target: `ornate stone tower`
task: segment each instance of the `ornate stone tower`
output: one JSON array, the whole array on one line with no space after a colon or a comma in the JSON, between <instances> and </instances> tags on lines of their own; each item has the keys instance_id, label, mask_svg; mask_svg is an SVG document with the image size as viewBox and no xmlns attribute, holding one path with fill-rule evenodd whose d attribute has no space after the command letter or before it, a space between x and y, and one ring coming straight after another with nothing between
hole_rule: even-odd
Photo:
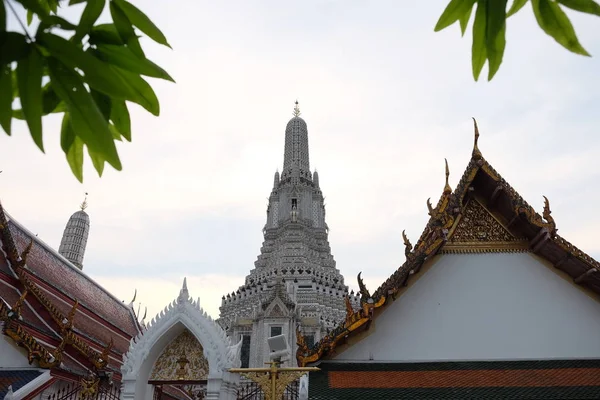
<instances>
[{"instance_id":1,"label":"ornate stone tower","mask_svg":"<svg viewBox=\"0 0 600 400\"><path fill-rule=\"evenodd\" d=\"M332 256L328 240L328 227L325 221L324 197L319 186L318 174L310 172L307 124L301 117L297 101L293 118L288 122L285 133L284 164L281 175L276 171L267 209L267 222L263 229L264 239L255 267L245 279L245 284L230 294L223 295L219 322L235 342L243 338L242 351L242 367L261 367L269 360L267 338L281 334L286 335L291 348L293 361L296 347L296 328L301 329L308 342L317 341L331 328L346 317L346 308L344 297L348 290ZM355 306L359 303L359 299L351 292L350 301Z\"/></svg>"},{"instance_id":2,"label":"ornate stone tower","mask_svg":"<svg viewBox=\"0 0 600 400\"><path fill-rule=\"evenodd\" d=\"M87 207L87 200L85 200L80 206L80 210L74 213L70 218L65 228L59 249L59 253L76 266L81 269L83 268L83 262L90 226L90 220L88 214L84 211Z\"/></svg>"}]
</instances>

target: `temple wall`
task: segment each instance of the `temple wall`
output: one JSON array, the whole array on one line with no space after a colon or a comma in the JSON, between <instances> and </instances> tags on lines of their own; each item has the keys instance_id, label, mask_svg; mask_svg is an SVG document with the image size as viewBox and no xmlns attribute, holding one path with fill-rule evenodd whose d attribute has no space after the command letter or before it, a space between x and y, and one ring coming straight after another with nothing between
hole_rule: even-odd
<instances>
[{"instance_id":1,"label":"temple wall","mask_svg":"<svg viewBox=\"0 0 600 400\"><path fill-rule=\"evenodd\" d=\"M0 369L5 368L33 368L29 364L27 358L27 352L25 349L17 347L12 339L7 336L0 334ZM2 329L2 326L0 322L0 329Z\"/></svg>"},{"instance_id":2,"label":"temple wall","mask_svg":"<svg viewBox=\"0 0 600 400\"><path fill-rule=\"evenodd\" d=\"M378 316L364 338L336 356L335 360L418 361L577 358L600 358L600 303L574 284L555 272L547 262L529 253L462 254L437 256L432 265L399 297Z\"/></svg>"}]
</instances>

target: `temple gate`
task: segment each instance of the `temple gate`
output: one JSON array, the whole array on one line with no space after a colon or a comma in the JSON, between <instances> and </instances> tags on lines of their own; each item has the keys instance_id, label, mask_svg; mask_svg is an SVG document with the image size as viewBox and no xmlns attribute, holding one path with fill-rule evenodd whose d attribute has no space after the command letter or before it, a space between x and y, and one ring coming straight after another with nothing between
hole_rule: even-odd
<instances>
[{"instance_id":1,"label":"temple gate","mask_svg":"<svg viewBox=\"0 0 600 400\"><path fill-rule=\"evenodd\" d=\"M241 342L233 346L225 333L202 309L198 301L190 299L185 279L183 286L177 299L155 317L144 332L132 340L121 370L123 375L121 395L121 400L157 400L179 398L235 400L239 377L227 370L241 366L239 353Z\"/></svg>"}]
</instances>

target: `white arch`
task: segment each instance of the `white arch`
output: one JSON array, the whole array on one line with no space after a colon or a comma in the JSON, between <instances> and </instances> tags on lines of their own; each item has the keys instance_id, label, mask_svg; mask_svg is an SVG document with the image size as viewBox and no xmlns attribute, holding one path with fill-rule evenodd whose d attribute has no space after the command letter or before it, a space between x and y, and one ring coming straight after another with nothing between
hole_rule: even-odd
<instances>
[{"instance_id":1,"label":"white arch","mask_svg":"<svg viewBox=\"0 0 600 400\"><path fill-rule=\"evenodd\" d=\"M235 398L235 391L238 379L238 375L227 372L229 368L238 368L241 364L240 358L241 340L237 345L232 345L222 328L200 307L199 301L194 301L190 298L187 287L185 278L183 286L177 299L172 302L152 320L145 331L131 340L129 351L124 356L124 360L121 370L123 376L121 396L121 400L152 400L153 389L147 382L154 364L165 347L186 328L192 333L202 346L209 365L208 382L208 399L230 399Z\"/></svg>"}]
</instances>

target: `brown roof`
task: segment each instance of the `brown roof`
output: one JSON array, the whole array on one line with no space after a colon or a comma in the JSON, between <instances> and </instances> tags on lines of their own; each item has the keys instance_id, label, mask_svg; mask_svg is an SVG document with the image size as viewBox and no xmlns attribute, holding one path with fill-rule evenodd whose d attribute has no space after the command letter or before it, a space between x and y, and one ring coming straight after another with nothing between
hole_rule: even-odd
<instances>
[{"instance_id":1,"label":"brown roof","mask_svg":"<svg viewBox=\"0 0 600 400\"><path fill-rule=\"evenodd\" d=\"M113 336L116 348L125 352L129 345L129 339L139 333L139 326L130 308L111 294L81 271L55 252L51 250L33 235L13 220L9 220L8 224L10 234L18 250L23 251L33 239L33 245L27 259L27 271L39 285L48 295L55 306L66 315L71 308L76 299L81 307L76 315L75 326L90 337L99 339L99 343L106 344Z\"/></svg>"},{"instance_id":2,"label":"brown roof","mask_svg":"<svg viewBox=\"0 0 600 400\"><path fill-rule=\"evenodd\" d=\"M300 365L315 362L330 353L341 343L345 343L348 337L368 328L371 320L379 314L381 309L403 292L410 278L417 275L425 261L441 252L508 251L531 251L553 264L555 268L567 274L578 284L595 293L600 294L600 263L558 235L555 221L551 216L549 201L545 198L543 214L538 214L494 169L483 157L477 145L479 133L475 122L475 143L471 159L454 192L448 184L448 169L446 173L446 185L436 206L428 205L430 218L423 232L413 248L409 241L405 238L406 261L371 295L363 284L359 273L359 284L361 295L361 309L354 312L348 312L345 320L319 342L309 349L304 344L303 338L299 337L297 358ZM474 241L461 243L456 232L461 232L461 219L479 205L484 206L494 220L505 232L497 232L497 239L487 248Z\"/></svg>"},{"instance_id":3,"label":"brown roof","mask_svg":"<svg viewBox=\"0 0 600 400\"><path fill-rule=\"evenodd\" d=\"M27 340L41 340L50 343L53 349L60 344L64 337L68 339L67 352L64 360L74 357L90 367L104 368L107 359L109 367L118 369L122 360L122 356L128 349L130 340L139 333L141 328L131 308L120 301L86 275L15 221L9 218L0 203L0 294L11 308L19 301L23 304L20 308L23 321L13 321L32 334ZM63 325L65 320L69 321L70 328L65 330ZM74 363L71 369L82 369L81 365ZM26 289L27 293L19 300Z\"/></svg>"}]
</instances>

